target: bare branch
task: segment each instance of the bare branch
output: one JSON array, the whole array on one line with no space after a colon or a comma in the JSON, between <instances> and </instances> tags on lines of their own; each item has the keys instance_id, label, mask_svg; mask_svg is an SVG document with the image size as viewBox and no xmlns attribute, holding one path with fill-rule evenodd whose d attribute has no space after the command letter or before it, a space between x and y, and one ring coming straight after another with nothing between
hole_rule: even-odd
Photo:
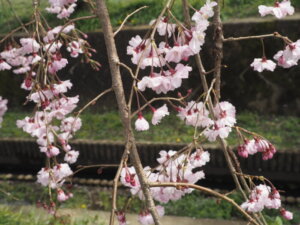
<instances>
[{"instance_id":1,"label":"bare branch","mask_svg":"<svg viewBox=\"0 0 300 225\"><path fill-rule=\"evenodd\" d=\"M183 98L179 98L165 97L156 97L158 98L154 98L149 101L142 106L136 111L131 114L131 118L132 118L140 111L141 111L152 103L156 101L161 101L163 100L168 101L170 100L180 102L184 99Z\"/></svg>"},{"instance_id":2,"label":"bare branch","mask_svg":"<svg viewBox=\"0 0 300 225\"><path fill-rule=\"evenodd\" d=\"M292 42L289 38L282 35L277 32L275 32L272 34L256 35L252 36L238 37L231 37L223 39L223 42L239 41L246 40L255 39L259 39L273 37L282 39L286 42L288 43L292 43Z\"/></svg>"},{"instance_id":3,"label":"bare branch","mask_svg":"<svg viewBox=\"0 0 300 225\"><path fill-rule=\"evenodd\" d=\"M97 13L102 25L107 52L111 74L112 80L112 86L116 96L118 106L121 119L124 129L124 137L128 146L128 149L130 149L130 158L136 171L136 173L139 179L143 193L145 197L147 207L151 214L156 225L160 225L160 223L153 199L151 195L149 187L143 169L137 149L135 140L131 125L130 111L126 103L124 89L121 77L120 70L118 63L120 61L118 55L113 35L113 32L107 8L104 0L96 0L97 8Z\"/></svg>"},{"instance_id":4,"label":"bare branch","mask_svg":"<svg viewBox=\"0 0 300 225\"><path fill-rule=\"evenodd\" d=\"M116 204L117 198L117 191L119 178L123 167L124 162L126 162L128 157L129 151L129 146L128 143L125 147L125 149L121 160L118 168L117 172L113 181L112 199L112 205L110 219L110 223L108 224L113 225L114 223L114 216L117 209L117 202Z\"/></svg>"},{"instance_id":5,"label":"bare branch","mask_svg":"<svg viewBox=\"0 0 300 225\"><path fill-rule=\"evenodd\" d=\"M125 18L119 27L114 33L113 36L115 37L123 27L124 25L130 17L137 13L143 9L148 8L148 6L143 6L139 8L134 11L125 17Z\"/></svg>"},{"instance_id":6,"label":"bare branch","mask_svg":"<svg viewBox=\"0 0 300 225\"><path fill-rule=\"evenodd\" d=\"M24 28L22 27L24 26L20 26L16 28L3 37L0 41L0 44L7 40L7 39L15 33ZM25 24L23 25L26 26L27 26L32 24L36 22L33 20Z\"/></svg>"}]
</instances>

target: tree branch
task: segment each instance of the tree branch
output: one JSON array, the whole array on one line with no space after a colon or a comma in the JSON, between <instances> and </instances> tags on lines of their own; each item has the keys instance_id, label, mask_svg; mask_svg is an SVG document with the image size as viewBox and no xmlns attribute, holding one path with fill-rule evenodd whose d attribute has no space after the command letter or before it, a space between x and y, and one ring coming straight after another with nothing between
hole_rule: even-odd
<instances>
[{"instance_id":1,"label":"tree branch","mask_svg":"<svg viewBox=\"0 0 300 225\"><path fill-rule=\"evenodd\" d=\"M138 177L141 185L141 188L145 197L146 203L156 225L161 225L160 221L158 220L158 216L153 199L151 195L147 180L144 174L143 168L138 153L134 136L131 125L130 111L126 103L123 85L121 78L120 70L119 65L119 59L113 35L113 32L107 8L104 0L96 0L97 8L97 13L100 21L102 25L104 36L107 52L111 74L112 80L112 86L116 96L118 106L121 119L124 129L124 136L127 142L126 143L130 152L130 158L136 171Z\"/></svg>"},{"instance_id":2,"label":"tree branch","mask_svg":"<svg viewBox=\"0 0 300 225\"><path fill-rule=\"evenodd\" d=\"M126 17L123 21L119 27L114 33L114 37L116 36L123 27L125 23L126 23L129 18L138 12L145 8L148 8L148 6L143 6L139 8L134 11L128 15Z\"/></svg>"}]
</instances>

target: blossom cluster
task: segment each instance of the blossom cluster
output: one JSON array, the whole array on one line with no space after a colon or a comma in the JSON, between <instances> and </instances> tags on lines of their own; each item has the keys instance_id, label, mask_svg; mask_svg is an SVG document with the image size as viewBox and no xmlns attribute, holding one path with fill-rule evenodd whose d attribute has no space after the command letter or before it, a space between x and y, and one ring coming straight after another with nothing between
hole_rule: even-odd
<instances>
[{"instance_id":1,"label":"blossom cluster","mask_svg":"<svg viewBox=\"0 0 300 225\"><path fill-rule=\"evenodd\" d=\"M191 126L204 128L203 135L211 142L215 141L218 137L223 138L227 138L233 127L236 122L236 111L234 106L230 103L226 101L218 103L213 109L213 118L210 117L209 112L206 108L205 104L202 102L189 101L185 107L178 107L177 109L179 118L185 121L186 125L191 125ZM155 125L159 123L164 116L169 115L168 109L166 105L164 105L157 109L153 109L152 125ZM140 112L138 118L135 123L135 129L139 131L144 131L149 129L149 124L147 120L143 116Z\"/></svg>"},{"instance_id":2,"label":"blossom cluster","mask_svg":"<svg viewBox=\"0 0 300 225\"><path fill-rule=\"evenodd\" d=\"M69 40L66 44L66 48L70 53L70 57L78 57L79 54L83 54L91 55L87 41L80 38L75 39L67 34L75 30L75 26L72 24L64 27L58 26L50 30L44 34L42 43L40 43L34 38L21 38L19 46L16 42L15 46L11 45L6 46L6 49L0 53L0 70L10 70L14 67L13 72L16 74L25 74L26 76L21 87L27 90L31 90L34 82L32 82L36 76L36 71L39 64L45 64L47 71L51 74L55 74L62 69L68 64L68 60L62 56L61 49L64 43L59 38L59 36L64 36L65 40Z\"/></svg>"},{"instance_id":3,"label":"blossom cluster","mask_svg":"<svg viewBox=\"0 0 300 225\"><path fill-rule=\"evenodd\" d=\"M285 49L278 52L277 53L274 57L275 60L277 61L278 65L284 68L289 68L293 66L297 65L300 58L300 40L295 41L297 42L289 43L285 48Z\"/></svg>"},{"instance_id":4,"label":"blossom cluster","mask_svg":"<svg viewBox=\"0 0 300 225\"><path fill-rule=\"evenodd\" d=\"M250 140L246 139L245 139L243 144L238 146L238 153L241 157L246 158L249 156L247 155L253 155L258 152L261 152L262 154L262 159L265 160L271 159L276 152L276 150L274 146L269 142L266 140L261 138L255 137L255 138Z\"/></svg>"},{"instance_id":5,"label":"blossom cluster","mask_svg":"<svg viewBox=\"0 0 300 225\"><path fill-rule=\"evenodd\" d=\"M268 186L263 184L259 184L261 185L256 186L251 192L248 200L241 205L242 208L250 212L258 212L262 211L265 207L271 209L279 209L281 206L280 194L279 193L276 189L272 189Z\"/></svg>"},{"instance_id":6,"label":"blossom cluster","mask_svg":"<svg viewBox=\"0 0 300 225\"><path fill-rule=\"evenodd\" d=\"M7 100L2 98L2 96L0 96L0 128L3 120L3 117L5 113L7 110L7 102L8 102Z\"/></svg>"},{"instance_id":7,"label":"blossom cluster","mask_svg":"<svg viewBox=\"0 0 300 225\"><path fill-rule=\"evenodd\" d=\"M284 68L289 68L293 66L297 65L300 58L300 39L295 42L291 42L290 40L285 40L286 46L284 50L281 50L276 53L273 58L276 60L278 65ZM279 19L285 17L285 16L294 14L295 10L291 4L290 0L284 0L281 2L276 1L274 7L272 7L261 5L258 8L261 16L269 15L273 15ZM251 66L256 71L261 72L264 70L275 71L276 65L272 60L268 60L265 56L262 58L255 58Z\"/></svg>"},{"instance_id":8,"label":"blossom cluster","mask_svg":"<svg viewBox=\"0 0 300 225\"><path fill-rule=\"evenodd\" d=\"M235 107L230 103L225 101L223 102L217 103L213 109L213 114L214 112L213 118L209 118L209 112L206 108L205 104L202 102L198 102L190 101L185 108L181 107L178 108L178 115L181 119L185 121L186 125L190 125L192 126L205 128L203 133L206 138L211 142L215 141L218 137L223 138L227 138L232 129L231 128L236 122L235 116L236 112Z\"/></svg>"},{"instance_id":9,"label":"blossom cluster","mask_svg":"<svg viewBox=\"0 0 300 225\"><path fill-rule=\"evenodd\" d=\"M300 59L300 39L295 42L289 43L285 48L284 50L281 50L276 53L273 58L277 61L277 64L281 67L285 68L289 68L298 64L298 62ZM251 65L255 71L261 72L264 70L274 71L276 67L276 64L271 60L269 60L264 57L262 58L256 58Z\"/></svg>"},{"instance_id":10,"label":"blossom cluster","mask_svg":"<svg viewBox=\"0 0 300 225\"><path fill-rule=\"evenodd\" d=\"M209 153L200 149L196 149L196 151L189 155L176 155L176 151L171 150L167 151L163 150L159 153L160 157L157 159L159 166L154 169L147 167L143 168L149 182L176 182L193 184L205 177L204 172L198 169L205 165L210 159ZM183 186L181 188L169 187L154 187L150 188L151 194L155 200L161 203L166 203L171 200L173 201L178 200L186 194L191 193L194 189ZM134 195L138 195L142 201L144 198L139 181L134 167L124 167L121 172L120 180L123 185L130 188L131 193ZM148 211L140 213L139 220L142 224L152 224L153 222L152 216L151 216ZM162 209L158 210L162 212Z\"/></svg>"},{"instance_id":11,"label":"blossom cluster","mask_svg":"<svg viewBox=\"0 0 300 225\"><path fill-rule=\"evenodd\" d=\"M49 186L56 189L61 187L64 182L66 177L70 176L73 172L68 165L76 162L79 154L79 152L72 149L68 143L76 131L80 129L81 125L81 119L76 117L68 116L75 108L79 100L78 96L72 97L67 97L63 95L72 85L70 81L63 81L59 84L55 84L47 89L39 90L30 94L28 99L36 103L40 111L36 111L33 117L26 117L22 120L17 120L17 126L27 133L36 138L41 152L45 154L50 160L60 154L64 153L64 159L65 163L56 164L53 168L47 167L41 169L38 174L38 182L45 186ZM63 192L62 189L58 189L58 198L60 201L67 198L63 196Z\"/></svg>"},{"instance_id":12,"label":"blossom cluster","mask_svg":"<svg viewBox=\"0 0 300 225\"><path fill-rule=\"evenodd\" d=\"M164 105L157 109L153 107L151 107L153 114L152 119L151 121L153 125L155 125L159 124L163 117L169 115L169 112L167 107L165 103ZM141 112L140 112L138 116L138 118L135 122L135 129L138 131L143 131L148 130L150 126L149 125L148 121L144 118Z\"/></svg>"},{"instance_id":13,"label":"blossom cluster","mask_svg":"<svg viewBox=\"0 0 300 225\"><path fill-rule=\"evenodd\" d=\"M139 90L143 91L147 88L150 88L158 94L162 93L166 94L168 91L172 91L181 86L183 79L187 79L192 69L190 66L184 65L180 62L188 60L190 56L192 56L200 52L201 48L204 43L206 34L205 32L209 24L208 19L213 16L213 8L218 3L208 0L202 8L193 15L192 20L195 21L195 26L188 29L180 25L178 29L178 34L174 34L178 25L170 23L168 17L164 17L157 21L152 21L151 23L156 29L157 33L161 36L166 36L166 42L160 42L158 45L153 41L149 39L143 39L138 35L131 39L127 48L127 54L132 56L131 61L142 69L147 67L151 67L151 71L149 75L142 78L137 85ZM172 35L173 41L168 40ZM176 64L176 66L172 66L171 62ZM157 68L158 72L154 72Z\"/></svg>"},{"instance_id":14,"label":"blossom cluster","mask_svg":"<svg viewBox=\"0 0 300 225\"><path fill-rule=\"evenodd\" d=\"M46 10L47 11L50 13L55 14L57 14L57 18L61 19L66 18L67 18L74 12L76 5L77 0L48 0L50 7L47 7Z\"/></svg>"},{"instance_id":15,"label":"blossom cluster","mask_svg":"<svg viewBox=\"0 0 300 225\"><path fill-rule=\"evenodd\" d=\"M73 174L69 164L75 163L80 153L75 150L69 145L69 141L80 128L82 124L81 119L70 115L77 106L79 100L79 96L69 97L65 94L72 86L70 80L60 80L58 76L58 72L67 66L68 60L63 57L63 52L69 52L70 57L76 58L81 54L85 57L86 61L95 62L89 58L94 50L90 46L86 40L87 36L76 29L74 24L70 22L62 26L58 26L51 29L42 21L38 21L40 26L46 26L41 29L39 34L35 34L29 37L20 38L18 43L14 41L5 46L4 51L0 52L0 70L11 70L16 74L24 74L24 80L21 86L24 89L29 91L27 98L27 102L32 102L36 105L35 110L33 115L17 121L17 126L30 135L35 138L41 153L45 154L48 159L47 166L41 169L38 173L37 177L38 181L41 185L56 189L58 201L64 201L72 197L72 193L65 192L62 187L67 177ZM76 0L48 0L51 6L46 10L52 13L56 13L58 18L67 18L74 10ZM1 109L0 114L5 111L5 101L1 101ZM100 65L95 63L96 66Z\"/></svg>"},{"instance_id":16,"label":"blossom cluster","mask_svg":"<svg viewBox=\"0 0 300 225\"><path fill-rule=\"evenodd\" d=\"M262 5L258 6L259 12L262 15L260 16L273 15L279 19L288 16L286 15L290 15L294 14L295 10L293 6L291 6L291 4L290 0L284 0L280 2L276 1L273 7Z\"/></svg>"},{"instance_id":17,"label":"blossom cluster","mask_svg":"<svg viewBox=\"0 0 300 225\"><path fill-rule=\"evenodd\" d=\"M249 212L256 213L261 211L265 208L272 209L280 209L280 211L283 217L289 220L293 219L293 214L290 212L281 207L281 201L279 192L273 187L273 188L264 184L259 185L252 189L248 200L241 205L241 207Z\"/></svg>"}]
</instances>

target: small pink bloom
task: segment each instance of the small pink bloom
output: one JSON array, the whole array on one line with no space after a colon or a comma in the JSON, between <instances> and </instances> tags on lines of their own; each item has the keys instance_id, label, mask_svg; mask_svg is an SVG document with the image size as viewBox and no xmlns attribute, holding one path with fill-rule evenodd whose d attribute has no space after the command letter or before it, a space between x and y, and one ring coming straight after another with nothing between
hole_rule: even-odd
<instances>
[{"instance_id":1,"label":"small pink bloom","mask_svg":"<svg viewBox=\"0 0 300 225\"><path fill-rule=\"evenodd\" d=\"M57 192L57 200L61 202L65 201L69 199L69 196L66 194L65 193L62 189L58 189Z\"/></svg>"},{"instance_id":2,"label":"small pink bloom","mask_svg":"<svg viewBox=\"0 0 300 225\"><path fill-rule=\"evenodd\" d=\"M255 71L262 72L264 70L274 71L275 67L276 69L276 65L272 60L268 60L265 58L256 58L251 65L251 67L253 67Z\"/></svg>"},{"instance_id":3,"label":"small pink bloom","mask_svg":"<svg viewBox=\"0 0 300 225\"><path fill-rule=\"evenodd\" d=\"M292 220L293 218L293 213L282 208L280 211L282 216L286 219L288 220Z\"/></svg>"},{"instance_id":4,"label":"small pink bloom","mask_svg":"<svg viewBox=\"0 0 300 225\"><path fill-rule=\"evenodd\" d=\"M65 153L65 155L64 160L70 164L72 164L76 162L79 155L79 152L77 151L72 150Z\"/></svg>"},{"instance_id":5,"label":"small pink bloom","mask_svg":"<svg viewBox=\"0 0 300 225\"><path fill-rule=\"evenodd\" d=\"M274 7L266 6L262 5L258 6L259 12L262 15L260 16L273 15L279 19L288 16L286 15L290 15L294 14L295 10L293 6L291 6L291 2L288 0L284 0L281 2L276 2Z\"/></svg>"},{"instance_id":6,"label":"small pink bloom","mask_svg":"<svg viewBox=\"0 0 300 225\"><path fill-rule=\"evenodd\" d=\"M146 119L141 115L143 114L139 114L138 117L138 118L135 122L135 129L138 131L144 131L149 130L149 124Z\"/></svg>"},{"instance_id":7,"label":"small pink bloom","mask_svg":"<svg viewBox=\"0 0 300 225\"><path fill-rule=\"evenodd\" d=\"M11 68L11 67L8 63L1 59L0 60L0 71L6 70L10 70Z\"/></svg>"},{"instance_id":8,"label":"small pink bloom","mask_svg":"<svg viewBox=\"0 0 300 225\"><path fill-rule=\"evenodd\" d=\"M168 109L165 103L163 106L157 109L153 108L154 111L152 119L152 124L155 125L159 124L162 118L168 115L169 115Z\"/></svg>"}]
</instances>

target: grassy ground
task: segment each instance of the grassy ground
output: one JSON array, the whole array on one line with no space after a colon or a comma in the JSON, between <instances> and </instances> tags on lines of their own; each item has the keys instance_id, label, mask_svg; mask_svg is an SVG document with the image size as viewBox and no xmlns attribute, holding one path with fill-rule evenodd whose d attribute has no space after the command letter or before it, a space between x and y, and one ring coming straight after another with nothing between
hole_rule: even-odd
<instances>
[{"instance_id":1,"label":"grassy ground","mask_svg":"<svg viewBox=\"0 0 300 225\"><path fill-rule=\"evenodd\" d=\"M39 200L43 202L47 200L47 191L37 184L6 181L0 181L0 204L8 206L0 209L0 225L18 225L16 224L29 225L50 224L57 225L62 224L58 221L49 224L49 217L42 216L41 211L33 210L26 212L23 210L20 211L18 206L27 205L33 205ZM233 206L227 202L218 200L195 191L192 193L182 198L181 200L165 204L166 215L186 216L196 218L227 219L231 219L235 218L243 219L239 212L237 212ZM111 197L110 192L104 190L98 187L86 186L75 186L73 191L75 197L60 205L61 209L81 209L83 214L88 212L85 210L95 210L110 211L111 202ZM126 210L131 213L139 213L143 205L137 198L130 198L130 194L123 189L119 192L117 205L119 209L129 202L128 200L131 199ZM298 224L300 220L299 206L291 208L289 206L288 209L294 211L294 220L290 223L283 222L286 224ZM268 221L273 225L279 212L270 210L265 212ZM91 222L98 218L89 218L84 221L75 221L74 224L82 225L95 224ZM243 201L240 196L236 194L231 194L230 196L239 204ZM4 189L6 194L2 193ZM6 223L2 221L10 221ZM7 193L11 194L8 197Z\"/></svg>"},{"instance_id":2,"label":"grassy ground","mask_svg":"<svg viewBox=\"0 0 300 225\"><path fill-rule=\"evenodd\" d=\"M128 14L138 8L145 5L150 7L135 15L128 21L128 25L136 25L147 24L159 14L166 0L126 0L128 1L120 0L108 0L107 2L111 17L113 26L118 26L126 16ZM18 26L18 23L15 18L12 9L23 21L28 22L31 18L32 10L31 6L32 2L27 0L12 0L12 7L6 2L9 0L0 0L0 33L6 33L14 27ZM222 4L222 16L225 21L232 19L258 16L257 6L261 4L273 5L273 1L267 0L224 0ZM84 31L94 31L99 29L98 19L92 19L88 21L82 21L77 24L79 28ZM78 10L74 13L73 17L81 16L90 14L88 7L86 7L82 0L79 0ZM173 7L174 13L179 19L182 19L181 4L181 0L176 0ZM191 5L197 9L201 7L205 1L203 0L190 0ZM54 16L47 13L43 10L45 17L49 20L51 25L56 25L57 21ZM298 10L300 7L300 2L295 0L291 2ZM47 1L41 1L41 8L45 8L47 5Z\"/></svg>"},{"instance_id":3,"label":"grassy ground","mask_svg":"<svg viewBox=\"0 0 300 225\"><path fill-rule=\"evenodd\" d=\"M270 140L279 150L290 149L297 149L300 145L300 141L298 137L300 130L300 118L289 116L265 116L254 113L246 112L238 113L238 125L251 131L260 134ZM83 122L83 126L75 135L75 139L83 139L104 140L119 141L123 141L123 133L121 123L117 112L105 112L107 113L99 114L86 113L81 116ZM187 126L175 115L171 115L170 117L164 118L159 126L151 126L149 131L143 132L136 132L137 140L140 141L159 142L170 143L188 143L192 141L194 131L193 127ZM30 136L15 126L17 119L22 119L28 114L17 112L9 112L5 115L0 134L0 138L7 137L21 137L25 138ZM228 140L230 144L237 145L235 132L232 132ZM152 115L149 114L145 116L150 121Z\"/></svg>"}]
</instances>

